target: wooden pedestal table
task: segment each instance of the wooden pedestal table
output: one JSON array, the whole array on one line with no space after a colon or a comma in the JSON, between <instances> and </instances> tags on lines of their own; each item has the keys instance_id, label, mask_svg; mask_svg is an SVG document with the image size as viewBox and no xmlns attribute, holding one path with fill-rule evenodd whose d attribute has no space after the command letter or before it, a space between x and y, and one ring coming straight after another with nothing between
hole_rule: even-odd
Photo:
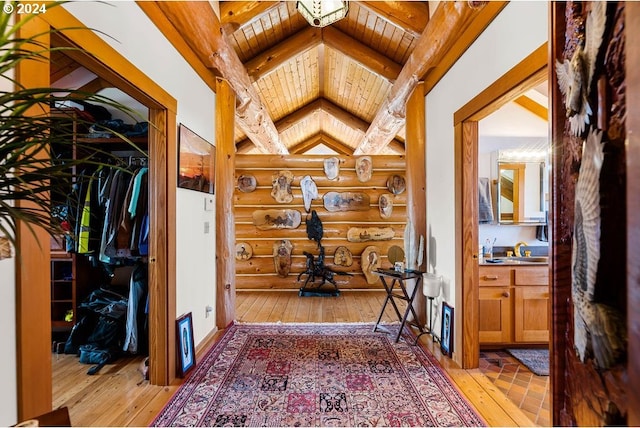
<instances>
[{"instance_id":1,"label":"wooden pedestal table","mask_svg":"<svg viewBox=\"0 0 640 428\"><path fill-rule=\"evenodd\" d=\"M372 272L379 276L387 294L386 298L374 328L374 332L377 331L380 322L389 301L391 303L401 323L395 342L398 342L408 318L409 313L412 313L414 321L419 319L413 307L413 302L421 285L423 273L418 271L399 271L388 269L378 269ZM395 301L397 299L407 301L407 308L402 316ZM409 296L405 282L412 279L416 280L415 286ZM413 325L418 328L421 333L425 333L421 325L413 323ZM390 284L386 283L389 278L391 280Z\"/></svg>"}]
</instances>

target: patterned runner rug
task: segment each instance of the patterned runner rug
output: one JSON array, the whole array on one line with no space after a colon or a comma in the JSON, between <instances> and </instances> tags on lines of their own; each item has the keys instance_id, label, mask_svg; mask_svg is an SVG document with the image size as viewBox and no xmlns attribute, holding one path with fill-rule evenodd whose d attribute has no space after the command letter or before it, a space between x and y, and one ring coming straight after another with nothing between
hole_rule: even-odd
<instances>
[{"instance_id":1,"label":"patterned runner rug","mask_svg":"<svg viewBox=\"0 0 640 428\"><path fill-rule=\"evenodd\" d=\"M395 335L374 331L372 324L234 324L227 329L223 336L206 355L153 422L152 426L383 426L478 426L486 424L454 385L434 357L420 346L411 346L415 337L407 328L398 344L393 342Z\"/></svg>"}]
</instances>

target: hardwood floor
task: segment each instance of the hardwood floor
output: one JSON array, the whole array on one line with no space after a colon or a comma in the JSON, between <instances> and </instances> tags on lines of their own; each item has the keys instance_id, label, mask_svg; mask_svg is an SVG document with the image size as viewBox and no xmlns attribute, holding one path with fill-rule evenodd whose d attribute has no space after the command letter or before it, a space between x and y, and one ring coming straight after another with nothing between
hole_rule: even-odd
<instances>
[{"instance_id":1,"label":"hardwood floor","mask_svg":"<svg viewBox=\"0 0 640 428\"><path fill-rule=\"evenodd\" d=\"M177 389L179 384L164 387L149 385L148 381L143 381L139 368L142 357L124 358L106 366L94 376L86 375L89 365L80 364L76 356L53 354L53 408L68 406L73 426L148 426ZM375 322L386 296L383 291L343 291L339 297L299 297L295 291L239 291L236 298L236 319L240 322ZM420 340L439 360L452 379L490 426L534 426L533 422L512 402L479 370L462 370L448 358L441 355L439 348L428 335L423 335ZM389 322L398 321L389 305L381 321ZM205 349L198 349L201 354Z\"/></svg>"}]
</instances>

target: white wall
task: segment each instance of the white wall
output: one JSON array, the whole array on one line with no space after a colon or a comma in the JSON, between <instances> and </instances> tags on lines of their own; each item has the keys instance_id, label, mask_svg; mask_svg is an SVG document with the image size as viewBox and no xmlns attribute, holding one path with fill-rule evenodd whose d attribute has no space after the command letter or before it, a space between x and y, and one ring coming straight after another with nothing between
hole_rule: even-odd
<instances>
[{"instance_id":1,"label":"white wall","mask_svg":"<svg viewBox=\"0 0 640 428\"><path fill-rule=\"evenodd\" d=\"M0 343L2 343L3 350L0 354L0 378L3 386L0 390L0 426L9 426L17 422L17 396L16 349L16 332L15 328L0 328ZM16 309L15 306L16 297L15 292L15 258L9 258L0 260L0 326L15 326Z\"/></svg>"},{"instance_id":2,"label":"white wall","mask_svg":"<svg viewBox=\"0 0 640 428\"><path fill-rule=\"evenodd\" d=\"M17 422L17 388L16 357L17 348L16 343L16 329L6 328L0 328L0 341L3 345L3 350L0 354L0 376L3 386L0 390L0 426L8 426ZM15 287L15 258L0 259L0 326L10 326L15 325L16 309L15 304L16 300ZM9 79L15 77L12 69L6 73L7 79L0 77L0 91L13 91L13 84Z\"/></svg>"},{"instance_id":3,"label":"white wall","mask_svg":"<svg viewBox=\"0 0 640 428\"><path fill-rule=\"evenodd\" d=\"M63 5L87 26L105 33L101 37L178 101L178 123L184 123L189 129L214 144L215 95L196 74L135 3L130 0L105 4L90 2L74 2ZM205 306L215 306L215 211L205 211L204 193L180 190L177 194L177 298L176 311L178 315L187 312L193 312L194 338L197 345L215 326L215 313L205 317ZM204 233L204 221L209 221L212 227L209 234Z\"/></svg>"},{"instance_id":4,"label":"white wall","mask_svg":"<svg viewBox=\"0 0 640 428\"><path fill-rule=\"evenodd\" d=\"M456 270L455 213L454 162L454 139L453 116L456 111L541 45L547 40L548 6L547 2L520 1L510 2L438 84L426 97L426 123L427 219L427 228L430 238L428 251L436 254L428 254L429 259L438 274L443 275L445 281L441 298L454 305L460 289L459 274ZM461 343L460 320L463 314L458 311L455 315L455 341L454 350L459 350ZM434 330L439 331L440 322L437 318ZM460 362L459 353L454 356Z\"/></svg>"}]
</instances>

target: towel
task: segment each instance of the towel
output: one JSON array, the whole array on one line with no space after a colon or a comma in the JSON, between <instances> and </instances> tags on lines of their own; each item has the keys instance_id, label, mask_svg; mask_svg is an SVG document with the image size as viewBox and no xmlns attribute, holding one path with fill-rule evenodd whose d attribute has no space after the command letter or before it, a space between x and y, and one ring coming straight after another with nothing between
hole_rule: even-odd
<instances>
[{"instance_id":1,"label":"towel","mask_svg":"<svg viewBox=\"0 0 640 428\"><path fill-rule=\"evenodd\" d=\"M479 219L479 223L492 223L494 219L493 214L492 200L491 193L490 182L489 178L484 177L480 177L478 185L479 194L478 203Z\"/></svg>"},{"instance_id":2,"label":"towel","mask_svg":"<svg viewBox=\"0 0 640 428\"><path fill-rule=\"evenodd\" d=\"M536 231L536 239L543 242L548 242L548 212L545 212L545 223L546 224L537 226Z\"/></svg>"}]
</instances>

